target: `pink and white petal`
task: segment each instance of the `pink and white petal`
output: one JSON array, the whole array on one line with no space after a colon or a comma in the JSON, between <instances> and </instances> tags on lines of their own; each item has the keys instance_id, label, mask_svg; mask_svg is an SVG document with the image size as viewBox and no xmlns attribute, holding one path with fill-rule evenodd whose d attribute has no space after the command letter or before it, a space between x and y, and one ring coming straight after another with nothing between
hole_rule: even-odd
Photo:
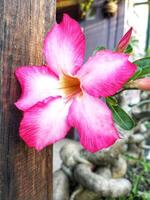
<instances>
[{"instance_id":1,"label":"pink and white petal","mask_svg":"<svg viewBox=\"0 0 150 200\"><path fill-rule=\"evenodd\" d=\"M74 74L79 68L82 65L84 57L85 47L85 38L83 33L78 22L77 22L66 14L64 14L62 22L59 24L54 25L53 27L47 35L44 42L44 47L43 51L47 62L50 67L56 74L60 74L61 72L69 74Z\"/></svg>"},{"instance_id":2,"label":"pink and white petal","mask_svg":"<svg viewBox=\"0 0 150 200\"><path fill-rule=\"evenodd\" d=\"M23 110L23 111L28 109L37 103L37 102L42 101L46 98L51 96L55 96L54 97L59 95L58 86L58 79L50 70L50 69L45 66L40 66L42 67L34 66L30 67L24 66L26 67L20 67L16 70L15 74L21 86L22 92L20 99L14 104L21 110Z\"/></svg>"},{"instance_id":3,"label":"pink and white petal","mask_svg":"<svg viewBox=\"0 0 150 200\"><path fill-rule=\"evenodd\" d=\"M70 128L70 126L67 121L68 110L70 105L69 103L65 104L62 99L57 97L58 98L48 98L47 103L43 103L43 102L39 103L30 109L24 112L24 115L22 120L20 124L20 130L19 128L21 138L22 138L29 147L33 147L37 149L37 150L41 150L42 149L48 145L52 144L61 139L65 137L67 133Z\"/></svg>"},{"instance_id":4,"label":"pink and white petal","mask_svg":"<svg viewBox=\"0 0 150 200\"><path fill-rule=\"evenodd\" d=\"M80 139L81 144L85 147L84 148L93 153L102 149L110 146L115 143L115 142L119 137L119 136L113 122L111 112L104 102L103 102L97 98L87 95L89 94L84 94L83 96L78 98L79 99L74 99L74 100L70 108L68 116L68 121L70 125L76 127L78 131Z\"/></svg>"},{"instance_id":5,"label":"pink and white petal","mask_svg":"<svg viewBox=\"0 0 150 200\"><path fill-rule=\"evenodd\" d=\"M120 53L113 52L109 50L104 50L103 51L99 51L96 55L90 58L82 67L78 72L78 75L77 75L80 79L82 88L86 90L90 95L98 97L99 96L107 97L108 96L114 95L117 91L121 89L122 87L136 71L136 65L135 65L128 61L128 56L124 54Z\"/></svg>"}]
</instances>

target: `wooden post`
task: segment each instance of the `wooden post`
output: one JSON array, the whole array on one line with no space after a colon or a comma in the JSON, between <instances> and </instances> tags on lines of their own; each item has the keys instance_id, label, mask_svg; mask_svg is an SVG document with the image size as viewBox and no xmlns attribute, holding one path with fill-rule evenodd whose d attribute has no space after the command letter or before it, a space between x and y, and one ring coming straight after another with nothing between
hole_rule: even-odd
<instances>
[{"instance_id":1,"label":"wooden post","mask_svg":"<svg viewBox=\"0 0 150 200\"><path fill-rule=\"evenodd\" d=\"M15 108L14 103L20 95L20 88L14 76L14 71L17 66L26 65L42 65L42 46L43 38L46 32L55 19L55 0L0 0L0 94L1 98L0 105L0 200L51 200L52 188L52 148L48 147L39 153L32 149L29 149L19 137L18 132L19 123L21 118L21 112Z\"/></svg>"}]
</instances>

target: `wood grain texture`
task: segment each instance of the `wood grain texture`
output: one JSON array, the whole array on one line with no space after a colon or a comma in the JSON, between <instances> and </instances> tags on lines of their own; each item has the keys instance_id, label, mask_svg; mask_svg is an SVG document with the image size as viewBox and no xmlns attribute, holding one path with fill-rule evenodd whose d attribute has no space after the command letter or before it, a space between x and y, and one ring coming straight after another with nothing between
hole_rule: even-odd
<instances>
[{"instance_id":1,"label":"wood grain texture","mask_svg":"<svg viewBox=\"0 0 150 200\"><path fill-rule=\"evenodd\" d=\"M36 152L34 149L29 149L19 137L18 132L19 123L21 118L21 112L15 108L14 103L20 95L20 88L14 76L14 71L17 66L24 65L40 65L43 63L42 54L42 44L45 33L55 20L55 0L0 0L0 200L52 200L52 177L51 173L52 169L52 148L50 147L40 152Z\"/></svg>"}]
</instances>

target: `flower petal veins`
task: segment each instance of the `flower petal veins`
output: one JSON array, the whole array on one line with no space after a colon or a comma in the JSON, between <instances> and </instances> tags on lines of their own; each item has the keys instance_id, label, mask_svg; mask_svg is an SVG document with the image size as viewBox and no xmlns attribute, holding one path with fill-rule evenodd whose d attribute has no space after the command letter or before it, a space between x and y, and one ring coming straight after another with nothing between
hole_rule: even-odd
<instances>
[{"instance_id":1,"label":"flower petal veins","mask_svg":"<svg viewBox=\"0 0 150 200\"><path fill-rule=\"evenodd\" d=\"M28 110L24 112L23 118L20 124L20 135L23 140L27 143L29 147L33 147L39 150L43 149L46 145L52 144L61 139L65 137L70 128L70 126L67 121L67 117L70 104L65 104L61 98L50 98L46 101L48 102L43 102L39 103L33 107Z\"/></svg>"},{"instance_id":2,"label":"flower petal veins","mask_svg":"<svg viewBox=\"0 0 150 200\"><path fill-rule=\"evenodd\" d=\"M135 72L136 70L136 65L135 65L128 61L128 55L127 55L120 53L113 52L109 50L103 50L98 52L97 53L97 54L89 59L82 67L78 72L78 77L80 78L81 84L81 85L90 95L98 97L99 96L105 97L113 95L122 88L122 87Z\"/></svg>"},{"instance_id":3,"label":"flower petal veins","mask_svg":"<svg viewBox=\"0 0 150 200\"><path fill-rule=\"evenodd\" d=\"M114 125L111 112L104 102L103 102L97 98L91 96L87 94L84 94L83 96L79 98L74 100L70 108L68 116L68 121L70 125L76 128L77 128L79 135L81 144L85 147L84 148L91 152L95 152L104 148L106 148L113 144L119 137L118 133Z\"/></svg>"},{"instance_id":4,"label":"flower petal veins","mask_svg":"<svg viewBox=\"0 0 150 200\"><path fill-rule=\"evenodd\" d=\"M44 47L43 51L47 62L49 67L57 74L60 74L61 72L69 74L74 74L79 68L83 63L85 48L85 37L81 29L79 24L74 20L67 15L65 13L62 22L59 24L54 25L53 27L47 35L44 42Z\"/></svg>"},{"instance_id":5,"label":"flower petal veins","mask_svg":"<svg viewBox=\"0 0 150 200\"><path fill-rule=\"evenodd\" d=\"M57 89L58 85L58 79L50 70L50 69L44 66L39 66L41 67L35 66L26 66L18 68L17 69L15 73L15 74L20 83L22 90L22 94L20 98L15 104L19 109L24 111L28 109L39 102L39 101L43 101L46 98L52 96L54 97L59 95L59 93Z\"/></svg>"}]
</instances>

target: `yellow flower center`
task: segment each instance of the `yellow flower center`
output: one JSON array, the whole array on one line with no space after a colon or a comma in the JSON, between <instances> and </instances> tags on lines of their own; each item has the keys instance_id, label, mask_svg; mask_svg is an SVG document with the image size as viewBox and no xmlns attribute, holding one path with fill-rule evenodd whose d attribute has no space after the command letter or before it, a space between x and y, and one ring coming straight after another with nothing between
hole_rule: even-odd
<instances>
[{"instance_id":1,"label":"yellow flower center","mask_svg":"<svg viewBox=\"0 0 150 200\"><path fill-rule=\"evenodd\" d=\"M59 88L64 96L69 100L71 98L77 94L82 94L82 91L80 85L80 80L78 78L74 77L64 74L60 77L59 82Z\"/></svg>"}]
</instances>

